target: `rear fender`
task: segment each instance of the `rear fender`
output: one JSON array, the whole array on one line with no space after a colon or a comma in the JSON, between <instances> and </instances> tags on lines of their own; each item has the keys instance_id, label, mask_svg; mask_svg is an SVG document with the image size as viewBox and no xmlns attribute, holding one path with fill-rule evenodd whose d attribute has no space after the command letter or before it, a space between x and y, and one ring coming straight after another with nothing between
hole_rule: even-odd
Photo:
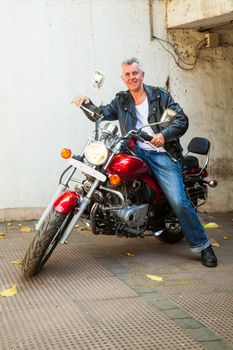
<instances>
[{"instance_id":1,"label":"rear fender","mask_svg":"<svg viewBox=\"0 0 233 350\"><path fill-rule=\"evenodd\" d=\"M57 198L53 205L53 208L58 212L65 215L69 213L79 201L79 197L80 198L75 191L69 190L61 194L60 197Z\"/></svg>"}]
</instances>

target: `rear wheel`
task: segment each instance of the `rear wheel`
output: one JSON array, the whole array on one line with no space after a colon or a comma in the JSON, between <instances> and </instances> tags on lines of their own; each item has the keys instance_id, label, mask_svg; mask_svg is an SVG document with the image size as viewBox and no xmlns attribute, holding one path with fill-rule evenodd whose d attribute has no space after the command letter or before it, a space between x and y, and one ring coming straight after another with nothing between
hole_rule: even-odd
<instances>
[{"instance_id":1,"label":"rear wheel","mask_svg":"<svg viewBox=\"0 0 233 350\"><path fill-rule=\"evenodd\" d=\"M49 258L59 241L66 225L68 216L57 212L53 210L48 216L43 224L41 228L36 235L31 243L23 261L22 269L25 277L30 277L39 273L42 268L45 264Z\"/></svg>"},{"instance_id":2,"label":"rear wheel","mask_svg":"<svg viewBox=\"0 0 233 350\"><path fill-rule=\"evenodd\" d=\"M174 244L179 242L183 239L184 235L180 224L177 222L166 222L164 231L158 236L157 237L158 239L162 241L170 244Z\"/></svg>"}]
</instances>

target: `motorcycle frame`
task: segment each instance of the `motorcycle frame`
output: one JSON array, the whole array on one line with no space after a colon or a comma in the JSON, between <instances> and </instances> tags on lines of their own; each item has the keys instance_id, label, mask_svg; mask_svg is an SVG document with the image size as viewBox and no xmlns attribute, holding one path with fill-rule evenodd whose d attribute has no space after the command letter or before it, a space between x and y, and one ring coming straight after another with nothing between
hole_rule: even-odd
<instances>
[{"instance_id":1,"label":"motorcycle frame","mask_svg":"<svg viewBox=\"0 0 233 350\"><path fill-rule=\"evenodd\" d=\"M73 210L76 205L77 207L77 211L74 215L69 224L65 230L60 240L60 243L63 244L67 243L68 238L70 235L74 227L77 223L80 218L88 205L90 204L92 196L95 190L99 185L101 181L96 178L90 189L86 195L80 201L80 198L77 194L77 200L74 200L74 191L68 190L68 185L77 169L72 165L70 169L68 168L63 174L63 176L68 169L68 173L64 181L64 183L60 183L50 202L48 204L36 226L36 230L39 230L52 209L58 209L63 199L64 194L66 194L68 202L68 205L66 206L61 205L61 208L64 208L63 214L69 214ZM103 168L104 172L106 170L113 157L116 154L112 153Z\"/></svg>"},{"instance_id":2,"label":"motorcycle frame","mask_svg":"<svg viewBox=\"0 0 233 350\"><path fill-rule=\"evenodd\" d=\"M63 233L60 241L61 245L66 243L74 227L91 201L92 196L97 187L99 186L101 181L96 178L91 187L86 195L80 200L79 194L74 195L75 191L68 190L68 185L77 169L72 163L70 170L68 167L65 171L62 176L68 171L68 173L65 179L64 183L60 183L58 187L51 200L47 206L36 226L36 230L39 230L52 209L53 208L59 212L66 215L70 213L76 205L77 210L70 222ZM115 154L123 138L119 138L118 142L116 142L115 147L110 155L108 160L104 166L102 170L105 171ZM64 194L69 203L63 206L62 202L64 198ZM136 132L131 130L126 136L126 138ZM123 207L124 200L122 199L121 203L121 207ZM207 165L209 160L207 156ZM161 124L159 122L153 124ZM97 136L95 134L95 140ZM104 186L102 189L106 189ZM60 207L61 211L58 210ZM83 151L81 156L83 156ZM58 206L61 204L61 207Z\"/></svg>"}]
</instances>

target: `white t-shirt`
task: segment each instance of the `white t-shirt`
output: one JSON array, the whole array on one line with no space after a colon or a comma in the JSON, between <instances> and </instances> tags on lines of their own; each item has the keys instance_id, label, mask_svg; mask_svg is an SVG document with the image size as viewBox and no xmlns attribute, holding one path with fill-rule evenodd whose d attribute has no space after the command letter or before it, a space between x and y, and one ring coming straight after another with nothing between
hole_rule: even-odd
<instances>
[{"instance_id":1,"label":"white t-shirt","mask_svg":"<svg viewBox=\"0 0 233 350\"><path fill-rule=\"evenodd\" d=\"M148 118L149 110L148 99L146 98L143 103L139 105L135 105L136 111L137 121L136 126L136 130L144 125L148 124ZM138 141L137 140L137 145L141 148L147 150L154 150L155 152L155 148L145 143ZM143 128L143 131L147 132L149 135L153 135L155 133L154 132L150 126ZM159 152L165 152L165 149L162 147L156 147L156 150Z\"/></svg>"}]
</instances>

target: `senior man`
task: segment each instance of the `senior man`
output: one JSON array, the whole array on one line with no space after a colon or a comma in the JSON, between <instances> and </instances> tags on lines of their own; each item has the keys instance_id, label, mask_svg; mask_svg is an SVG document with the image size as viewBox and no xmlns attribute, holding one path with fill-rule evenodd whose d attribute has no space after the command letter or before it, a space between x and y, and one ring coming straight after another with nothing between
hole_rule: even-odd
<instances>
[{"instance_id":1,"label":"senior man","mask_svg":"<svg viewBox=\"0 0 233 350\"><path fill-rule=\"evenodd\" d=\"M217 259L196 212L186 195L183 182L182 159L182 148L179 141L180 137L185 133L188 127L188 119L179 104L175 103L169 92L161 88L147 85L143 83L145 73L138 59L134 58L130 58L122 62L121 67L121 77L128 90L117 93L115 98L107 105L100 107L101 112L106 120L119 120L121 131L123 135L132 130L139 128L143 125L159 121L163 112L166 108L170 108L176 112L176 116L168 126L164 128L156 125L147 128L146 132L153 136L151 143L154 147L138 141L135 150L136 154L141 158L147 162L159 184L161 188L168 200L171 207L179 220L184 234L191 250L197 253L201 253L202 265L209 267L217 267ZM78 108L83 104L92 103L88 97L82 95L74 98L73 101Z\"/></svg>"}]
</instances>

